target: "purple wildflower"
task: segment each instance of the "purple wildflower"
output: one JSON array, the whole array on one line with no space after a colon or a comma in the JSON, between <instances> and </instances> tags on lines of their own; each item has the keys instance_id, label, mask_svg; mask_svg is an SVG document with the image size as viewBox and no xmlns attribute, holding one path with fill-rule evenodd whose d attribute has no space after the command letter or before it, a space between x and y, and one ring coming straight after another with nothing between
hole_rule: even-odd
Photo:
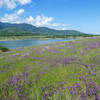
<instances>
[{"instance_id":1,"label":"purple wildflower","mask_svg":"<svg viewBox=\"0 0 100 100\"><path fill-rule=\"evenodd\" d=\"M81 100L85 100L85 96L84 92L79 93L81 94Z\"/></svg>"}]
</instances>

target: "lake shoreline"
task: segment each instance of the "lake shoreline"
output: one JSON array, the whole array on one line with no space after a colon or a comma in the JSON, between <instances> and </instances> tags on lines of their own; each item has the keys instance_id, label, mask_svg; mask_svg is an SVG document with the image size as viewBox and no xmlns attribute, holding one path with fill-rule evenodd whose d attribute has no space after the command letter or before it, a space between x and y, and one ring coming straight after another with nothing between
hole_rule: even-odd
<instances>
[{"instance_id":1,"label":"lake shoreline","mask_svg":"<svg viewBox=\"0 0 100 100\"><path fill-rule=\"evenodd\" d=\"M49 38L43 38L41 39L34 39L20 40L6 40L0 41L0 45L8 48L11 49L21 48L26 47L40 45L48 44L55 43L68 41L77 40L73 38L72 39L70 38L65 38L67 39L61 38L54 38L56 39L52 38L53 39Z\"/></svg>"},{"instance_id":2,"label":"lake shoreline","mask_svg":"<svg viewBox=\"0 0 100 100\"><path fill-rule=\"evenodd\" d=\"M1 39L0 41L10 41L23 40L31 40L35 39L42 40L52 40L57 39L55 40L59 39L57 40L62 39L74 39L72 38L34 38L30 39ZM77 39L77 38L76 37L76 39Z\"/></svg>"}]
</instances>

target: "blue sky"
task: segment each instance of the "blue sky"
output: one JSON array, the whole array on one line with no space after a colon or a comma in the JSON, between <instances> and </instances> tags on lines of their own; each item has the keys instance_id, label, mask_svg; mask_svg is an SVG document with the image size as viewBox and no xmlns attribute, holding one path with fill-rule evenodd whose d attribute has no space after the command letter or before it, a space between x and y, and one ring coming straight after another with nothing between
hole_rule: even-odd
<instances>
[{"instance_id":1,"label":"blue sky","mask_svg":"<svg viewBox=\"0 0 100 100\"><path fill-rule=\"evenodd\" d=\"M0 21L2 22L19 23L28 23L37 26L43 26L52 28L66 30L64 29L73 30L77 30L88 33L100 34L100 27L99 29L100 23L100 0L0 0Z\"/></svg>"}]
</instances>

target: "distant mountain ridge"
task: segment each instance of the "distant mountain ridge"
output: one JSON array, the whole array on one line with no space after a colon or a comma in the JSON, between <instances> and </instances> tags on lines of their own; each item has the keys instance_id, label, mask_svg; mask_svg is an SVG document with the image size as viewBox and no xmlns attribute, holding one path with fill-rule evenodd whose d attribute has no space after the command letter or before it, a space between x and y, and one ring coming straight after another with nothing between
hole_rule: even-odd
<instances>
[{"instance_id":1,"label":"distant mountain ridge","mask_svg":"<svg viewBox=\"0 0 100 100\"><path fill-rule=\"evenodd\" d=\"M4 23L0 22L0 36L6 36L4 35L8 36L6 35L10 36L14 35L12 36L21 35L76 35L74 36L79 35L83 35L87 33L85 33L73 30L58 30L52 29L45 27L38 27L28 24L24 23L18 24Z\"/></svg>"}]
</instances>

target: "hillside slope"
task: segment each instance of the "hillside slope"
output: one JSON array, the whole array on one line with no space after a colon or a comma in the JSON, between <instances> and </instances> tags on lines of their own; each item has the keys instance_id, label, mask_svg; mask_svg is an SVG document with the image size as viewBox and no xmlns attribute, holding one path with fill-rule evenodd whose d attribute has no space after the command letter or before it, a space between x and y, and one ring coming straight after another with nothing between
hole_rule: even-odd
<instances>
[{"instance_id":1,"label":"hillside slope","mask_svg":"<svg viewBox=\"0 0 100 100\"><path fill-rule=\"evenodd\" d=\"M100 37L90 37L92 38L88 38L67 42L59 43L44 45L32 47L16 49L9 52L0 54L0 99L3 100L9 100L7 99L14 100L65 100L100 100Z\"/></svg>"},{"instance_id":2,"label":"hillside slope","mask_svg":"<svg viewBox=\"0 0 100 100\"><path fill-rule=\"evenodd\" d=\"M29 24L21 23L23 24L16 24L4 23L0 22L0 36L8 36L6 35L11 36L24 35L24 36L27 35L85 35L87 34L78 31L72 30L58 30L52 29L45 27L36 27Z\"/></svg>"}]
</instances>

